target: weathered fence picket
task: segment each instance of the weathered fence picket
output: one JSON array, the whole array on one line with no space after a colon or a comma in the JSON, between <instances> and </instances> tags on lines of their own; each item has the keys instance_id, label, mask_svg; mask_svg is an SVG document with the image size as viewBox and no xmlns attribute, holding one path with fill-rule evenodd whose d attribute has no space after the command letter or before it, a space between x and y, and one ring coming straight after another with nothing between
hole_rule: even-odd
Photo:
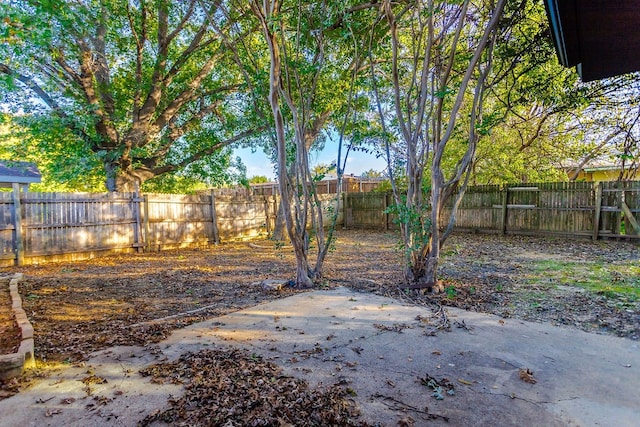
<instances>
[{"instance_id":1,"label":"weathered fence picket","mask_svg":"<svg viewBox=\"0 0 640 427\"><path fill-rule=\"evenodd\" d=\"M5 265L43 262L49 260L69 260L86 258L109 252L151 251L190 246L204 246L224 240L251 238L273 230L279 202L275 196L256 196L238 197L216 196L212 193L193 195L183 195L120 193L103 194L85 193L27 193L15 191L11 193L0 193L0 263ZM320 197L325 213L330 214L335 196L324 195ZM340 214L339 223L343 220Z\"/></svg>"},{"instance_id":2,"label":"weathered fence picket","mask_svg":"<svg viewBox=\"0 0 640 427\"><path fill-rule=\"evenodd\" d=\"M620 182L604 182L597 184L590 182L535 183L499 186L491 185L468 187L456 216L456 229L464 231L477 231L507 234L536 234L599 238L606 237L640 239L640 232L636 231L640 217L640 181ZM345 193L346 227L388 229L388 223L376 209L380 209L388 199L388 195L372 193L365 195ZM443 225L448 222L451 211L451 204L443 208Z\"/></svg>"},{"instance_id":3,"label":"weathered fence picket","mask_svg":"<svg viewBox=\"0 0 640 427\"><path fill-rule=\"evenodd\" d=\"M278 199L274 196L223 196L206 193L195 195L178 195L125 193L107 194L65 193L27 193L15 191L0 193L0 262L6 264L34 263L54 259L80 259L106 252L144 250L207 245L223 240L243 239L267 234L274 229L278 212ZM640 181L627 182L577 183L545 183L502 186L478 186L468 188L457 213L456 229L461 230L516 234L546 234L600 238L607 237L640 239ZM351 228L371 228L388 229L397 227L387 209L394 201L388 193L344 193L338 204L338 224ZM320 195L326 225L335 209L335 195ZM451 210L451 205L443 209L443 224L447 223Z\"/></svg>"}]
</instances>

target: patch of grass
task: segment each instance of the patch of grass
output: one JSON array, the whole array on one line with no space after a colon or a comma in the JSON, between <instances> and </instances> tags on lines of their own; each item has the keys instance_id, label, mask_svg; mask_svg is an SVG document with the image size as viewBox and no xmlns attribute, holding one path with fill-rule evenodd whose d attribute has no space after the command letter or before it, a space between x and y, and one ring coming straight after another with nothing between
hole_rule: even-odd
<instances>
[{"instance_id":1,"label":"patch of grass","mask_svg":"<svg viewBox=\"0 0 640 427\"><path fill-rule=\"evenodd\" d=\"M461 251L461 246L460 244L456 244L451 247L446 248L441 254L444 257L459 255Z\"/></svg>"},{"instance_id":2,"label":"patch of grass","mask_svg":"<svg viewBox=\"0 0 640 427\"><path fill-rule=\"evenodd\" d=\"M635 261L623 263L606 263L600 260L589 262L581 262L554 260L542 260L534 262L532 267L531 282L549 282L567 286L576 286L612 299L622 299L631 302L640 301L640 261Z\"/></svg>"},{"instance_id":3,"label":"patch of grass","mask_svg":"<svg viewBox=\"0 0 640 427\"><path fill-rule=\"evenodd\" d=\"M457 297L457 292L455 286L449 286L445 288L445 292L447 296L447 298L451 299L455 299L456 295Z\"/></svg>"}]
</instances>

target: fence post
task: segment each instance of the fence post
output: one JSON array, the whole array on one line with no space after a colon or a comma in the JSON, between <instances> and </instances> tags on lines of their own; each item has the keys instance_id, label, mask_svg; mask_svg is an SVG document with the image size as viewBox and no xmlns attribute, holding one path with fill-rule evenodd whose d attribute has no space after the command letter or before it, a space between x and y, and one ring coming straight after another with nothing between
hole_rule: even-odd
<instances>
[{"instance_id":1,"label":"fence post","mask_svg":"<svg viewBox=\"0 0 640 427\"><path fill-rule=\"evenodd\" d=\"M210 205L212 222L212 228L213 240L216 245L220 242L219 236L219 232L217 224L217 216L215 202L215 194L214 190L210 190L210 197L211 201Z\"/></svg>"},{"instance_id":2,"label":"fence post","mask_svg":"<svg viewBox=\"0 0 640 427\"><path fill-rule=\"evenodd\" d=\"M283 213L280 208L281 201L281 197L278 191L273 193L274 198L273 211L273 216L274 220L273 227L274 233L277 228L279 219L278 220L279 215L281 219L284 223L283 214Z\"/></svg>"},{"instance_id":3,"label":"fence post","mask_svg":"<svg viewBox=\"0 0 640 427\"><path fill-rule=\"evenodd\" d=\"M136 249L136 252L142 252L144 243L140 240L142 240L142 229L141 210L140 203L141 205L141 200L137 183L136 184L136 188L132 195L132 205L134 217L134 245Z\"/></svg>"},{"instance_id":4,"label":"fence post","mask_svg":"<svg viewBox=\"0 0 640 427\"><path fill-rule=\"evenodd\" d=\"M16 265L21 267L24 263L24 245L22 233L22 216L20 186L17 182L12 184L13 190L13 215L14 237L14 251L16 255Z\"/></svg>"},{"instance_id":5,"label":"fence post","mask_svg":"<svg viewBox=\"0 0 640 427\"><path fill-rule=\"evenodd\" d=\"M149 211L148 195L143 195L143 207L144 235L145 251L150 252L151 251L150 232Z\"/></svg>"},{"instance_id":6,"label":"fence post","mask_svg":"<svg viewBox=\"0 0 640 427\"><path fill-rule=\"evenodd\" d=\"M599 227L601 212L602 200L602 196L603 190L601 182L596 183L595 200L595 206L593 224L593 233L592 238L594 241L598 239L600 225Z\"/></svg>"},{"instance_id":7,"label":"fence post","mask_svg":"<svg viewBox=\"0 0 640 427\"><path fill-rule=\"evenodd\" d=\"M347 229L349 225L348 221L347 212L347 194L344 192L342 192L343 206L343 229Z\"/></svg>"},{"instance_id":8,"label":"fence post","mask_svg":"<svg viewBox=\"0 0 640 427\"><path fill-rule=\"evenodd\" d=\"M389 215L388 210L389 204L389 200L388 200L390 196L388 193L384 193L383 198L384 196L383 208L384 206L384 223L385 221L384 228L385 230L389 230Z\"/></svg>"},{"instance_id":9,"label":"fence post","mask_svg":"<svg viewBox=\"0 0 640 427\"><path fill-rule=\"evenodd\" d=\"M268 236L271 236L271 225L270 223L271 219L269 205L269 196L267 196L263 195L262 197L264 201L265 218L265 222L266 230Z\"/></svg>"},{"instance_id":10,"label":"fence post","mask_svg":"<svg viewBox=\"0 0 640 427\"><path fill-rule=\"evenodd\" d=\"M501 233L502 235L506 234L507 224L508 212L507 208L508 200L508 195L509 187L505 184L503 187L501 215Z\"/></svg>"}]
</instances>

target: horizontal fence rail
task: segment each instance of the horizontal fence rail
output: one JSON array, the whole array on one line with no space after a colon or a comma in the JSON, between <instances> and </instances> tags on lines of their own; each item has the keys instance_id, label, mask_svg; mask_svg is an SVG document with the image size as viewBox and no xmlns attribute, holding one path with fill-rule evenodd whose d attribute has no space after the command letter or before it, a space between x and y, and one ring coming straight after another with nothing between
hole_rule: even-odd
<instances>
[{"instance_id":1,"label":"horizontal fence rail","mask_svg":"<svg viewBox=\"0 0 640 427\"><path fill-rule=\"evenodd\" d=\"M465 193L455 217L456 230L489 232L507 234L533 234L599 238L606 237L633 239L640 239L640 181L622 182L569 182L505 185L501 186L491 185L469 187ZM346 227L387 229L396 227L393 216L383 214L393 202L389 195L374 193L364 194L345 194ZM442 225L447 224L452 213L452 200L443 210Z\"/></svg>"},{"instance_id":2,"label":"horizontal fence rail","mask_svg":"<svg viewBox=\"0 0 640 427\"><path fill-rule=\"evenodd\" d=\"M6 265L44 262L50 260L74 260L115 252L148 251L189 246L203 246L224 240L245 239L269 234L274 230L280 202L276 196L236 195L222 196L212 192L190 195L119 193L102 194L86 193L24 193L16 186L13 191L0 193L0 262ZM456 214L456 229L507 234L549 234L575 237L640 239L640 181L595 183L587 182L523 184L499 186L478 186L468 188ZM334 195L319 195L324 213L324 224L328 225L333 212L338 211L337 224L350 228L397 229L394 215L387 213L394 202L392 195L381 193L345 193L338 198ZM444 225L449 221L452 206L445 206L442 216Z\"/></svg>"},{"instance_id":3,"label":"horizontal fence rail","mask_svg":"<svg viewBox=\"0 0 640 427\"><path fill-rule=\"evenodd\" d=\"M270 233L275 226L279 200L276 196L217 196L212 192L195 195L116 193L105 194L85 193L25 193L14 187L13 193L5 192L0 193L0 262L4 265L46 262L52 260L70 260L87 258L106 253L140 251L154 251L171 248L204 246L224 240L234 240L251 238ZM319 195L327 225L338 199L338 223L342 224L342 202L333 195Z\"/></svg>"}]
</instances>

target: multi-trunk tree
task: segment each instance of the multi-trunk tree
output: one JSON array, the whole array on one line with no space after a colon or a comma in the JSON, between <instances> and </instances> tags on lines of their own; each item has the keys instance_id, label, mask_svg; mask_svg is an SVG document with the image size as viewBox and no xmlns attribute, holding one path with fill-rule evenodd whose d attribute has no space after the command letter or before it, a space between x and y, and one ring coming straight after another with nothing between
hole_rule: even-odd
<instances>
[{"instance_id":1,"label":"multi-trunk tree","mask_svg":"<svg viewBox=\"0 0 640 427\"><path fill-rule=\"evenodd\" d=\"M183 169L190 165L206 170L208 160L230 144L252 134L262 125L251 121L247 113L242 76L233 73L225 43L213 27L213 16L218 27L231 26L220 12L220 2L201 2L197 0L173 1L75 2L59 1L43 2L26 0L0 4L3 17L0 70L4 87L14 91L14 98L24 94L21 113L46 114L65 128L103 163L108 191L131 191L147 180L162 174ZM230 37L242 38L244 34L229 31Z\"/></svg>"},{"instance_id":2,"label":"multi-trunk tree","mask_svg":"<svg viewBox=\"0 0 640 427\"><path fill-rule=\"evenodd\" d=\"M471 0L455 1L421 0L409 3L385 0L381 2L379 18L375 25L388 27L388 36L379 41L372 38L371 76L381 122L387 135L387 159L395 200L394 210L398 217L406 263L405 279L409 288L431 288L435 287L441 246L452 229L456 208L466 187L478 140L486 130L483 106L501 17L506 4L505 0ZM396 182L396 159L402 163L406 180L406 193L401 192ZM444 205L453 197L455 198L449 224L441 224ZM452 140L465 140L465 148L461 153L451 149ZM447 172L444 166L449 156L455 156L454 167Z\"/></svg>"},{"instance_id":3,"label":"multi-trunk tree","mask_svg":"<svg viewBox=\"0 0 640 427\"><path fill-rule=\"evenodd\" d=\"M270 0L250 2L251 10L260 26L269 57L268 103L271 109L275 139L279 188L281 200L281 211L288 236L296 256L296 287L312 287L322 276L323 264L332 242L336 215L326 235L323 208L316 191L316 174L310 169L309 150L322 132L330 124L339 129L340 139L336 162L339 186L344 168L342 148L342 138L354 111L354 89L361 64L358 50L350 48L354 35L349 16L361 8L372 7L369 3L351 7L346 2L326 1L314 2ZM315 245L316 258L314 263L309 259L312 241Z\"/></svg>"},{"instance_id":4,"label":"multi-trunk tree","mask_svg":"<svg viewBox=\"0 0 640 427\"><path fill-rule=\"evenodd\" d=\"M545 150L549 158L575 154L578 161L596 156L602 147L618 145L621 160L637 161L639 114L611 103L606 110L601 102L623 92L634 98L634 79L611 80L606 84L579 85L569 71L558 72L554 51L541 24L545 19L542 7L532 0L456 0L372 1L230 0L79 2L23 0L0 4L0 85L23 123L36 123L32 130L48 136L56 150L72 149L87 161L75 164L89 169L100 161L109 191L129 191L155 177L187 169L210 177L228 164L229 152L220 151L237 141L275 150L285 226L297 257L296 285L309 287L322 276L322 266L332 241L331 227L326 235L322 207L314 188L317 177L309 167L309 151L329 133L340 140L335 166L339 180L344 170L345 154L355 143L374 142L386 158L405 254L407 287L429 288L435 285L441 246L452 229L456 210L469 179L500 156L513 167L506 179L516 178L518 169L542 167L529 160ZM587 148L570 141L599 132ZM441 223L444 208L453 208L449 223ZM592 126L578 116L591 111ZM562 137L568 143L555 152ZM317 251L315 262L310 261L311 250Z\"/></svg>"}]
</instances>

